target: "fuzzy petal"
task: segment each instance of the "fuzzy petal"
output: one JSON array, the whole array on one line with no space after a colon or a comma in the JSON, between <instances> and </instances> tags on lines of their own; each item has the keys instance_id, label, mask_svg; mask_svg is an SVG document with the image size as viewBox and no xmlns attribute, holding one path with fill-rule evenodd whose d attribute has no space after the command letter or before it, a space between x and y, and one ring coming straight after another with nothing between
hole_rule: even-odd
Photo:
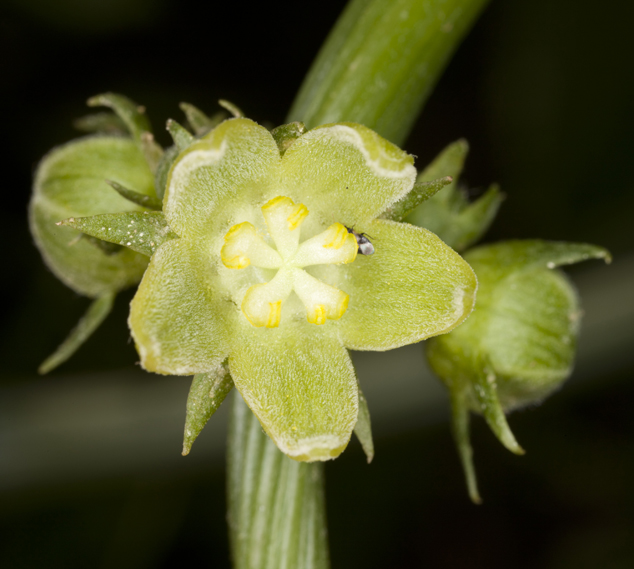
<instances>
[{"instance_id":1,"label":"fuzzy petal","mask_svg":"<svg viewBox=\"0 0 634 569\"><path fill-rule=\"evenodd\" d=\"M240 118L225 121L207 135L193 144L178 156L170 172L164 202L164 212L172 229L179 235L194 239L204 239L213 234L220 225L232 225L235 220L230 216L236 213L236 205L241 202L245 205L262 202L262 196L269 195L276 179L280 156L276 143L268 131L251 120Z\"/></svg>"},{"instance_id":2,"label":"fuzzy petal","mask_svg":"<svg viewBox=\"0 0 634 569\"><path fill-rule=\"evenodd\" d=\"M154 255L132 302L129 323L131 331L141 358L141 363L146 370L164 374L187 375L206 372L218 366L228 354L225 326L222 320L223 308L222 302L212 296L213 287L205 279L205 272L199 267L206 259L191 244L179 238L162 245Z\"/></svg>"},{"instance_id":3,"label":"fuzzy petal","mask_svg":"<svg viewBox=\"0 0 634 569\"><path fill-rule=\"evenodd\" d=\"M407 224L384 220L376 220L363 228L372 238L376 253L367 257L359 256L347 269L347 278L340 283L350 296L348 310L339 323L342 341L347 348L359 350L386 350L423 340L429 337L448 332L467 318L474 306L477 281L473 270L461 257L430 231Z\"/></svg>"},{"instance_id":4,"label":"fuzzy petal","mask_svg":"<svg viewBox=\"0 0 634 569\"><path fill-rule=\"evenodd\" d=\"M328 224L338 221L348 226L353 226L378 216L389 206L404 196L413 186L416 175L412 157L364 126L352 123L342 123L319 127L300 137L286 152L282 160L284 195L289 195L305 204L311 212L318 213L323 223Z\"/></svg>"},{"instance_id":5,"label":"fuzzy petal","mask_svg":"<svg viewBox=\"0 0 634 569\"><path fill-rule=\"evenodd\" d=\"M308 335L306 323L289 322L279 328L272 330L252 328L244 319L233 339L232 353L229 359L230 371L237 388L268 434L282 451L293 459L310 462L335 458L346 448L357 420L358 410L358 388L354 370L347 352L337 340L316 332L316 327L312 326Z\"/></svg>"}]
</instances>

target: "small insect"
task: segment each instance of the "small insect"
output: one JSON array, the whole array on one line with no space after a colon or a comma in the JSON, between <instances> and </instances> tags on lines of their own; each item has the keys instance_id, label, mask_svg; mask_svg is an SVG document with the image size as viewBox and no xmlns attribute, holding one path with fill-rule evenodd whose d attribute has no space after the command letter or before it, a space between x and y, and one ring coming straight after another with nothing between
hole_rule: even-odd
<instances>
[{"instance_id":1,"label":"small insect","mask_svg":"<svg viewBox=\"0 0 634 569\"><path fill-rule=\"evenodd\" d=\"M375 250L373 245L368 238L369 236L364 233L358 233L352 228L346 226L347 231L355 236L357 242L358 248L358 252L363 255L372 255Z\"/></svg>"}]
</instances>

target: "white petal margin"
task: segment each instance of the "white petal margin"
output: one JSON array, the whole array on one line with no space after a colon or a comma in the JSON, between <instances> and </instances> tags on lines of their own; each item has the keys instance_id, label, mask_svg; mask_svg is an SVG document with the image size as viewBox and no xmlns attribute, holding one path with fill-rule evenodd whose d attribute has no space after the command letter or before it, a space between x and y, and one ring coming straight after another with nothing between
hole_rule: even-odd
<instances>
[{"instance_id":1,"label":"white petal margin","mask_svg":"<svg viewBox=\"0 0 634 569\"><path fill-rule=\"evenodd\" d=\"M318 127L300 137L286 152L282 160L282 181L284 194L304 202L312 213L318 212L322 222L328 224L338 221L350 226L375 218L393 203L403 197L413 186L416 175L412 157L368 128L354 123L342 123Z\"/></svg>"},{"instance_id":2,"label":"white petal margin","mask_svg":"<svg viewBox=\"0 0 634 569\"><path fill-rule=\"evenodd\" d=\"M407 224L384 220L375 220L362 228L370 235L376 252L370 256L358 256L355 262L340 269L342 277L339 284L350 294L348 310L338 323L341 340L348 349L384 351L420 341L432 336L448 332L465 320L473 310L477 285L475 273L464 259L432 233L424 229Z\"/></svg>"},{"instance_id":3,"label":"white petal margin","mask_svg":"<svg viewBox=\"0 0 634 569\"><path fill-rule=\"evenodd\" d=\"M225 121L178 156L169 174L164 202L164 212L170 226L178 235L193 238L207 238L219 227L236 222L229 217L238 209L235 205L257 202L265 195L269 195L275 182L280 161L279 151L274 140L267 130L248 119L239 118Z\"/></svg>"},{"instance_id":4,"label":"white petal margin","mask_svg":"<svg viewBox=\"0 0 634 569\"><path fill-rule=\"evenodd\" d=\"M218 366L228 354L227 333L222 319L223 309L221 302L213 298L210 283L205 282L205 274L200 268L201 252L194 250L193 245L179 238L163 244L152 257L150 263L131 305L129 324L143 366L146 370L162 374L187 375L206 372Z\"/></svg>"},{"instance_id":5,"label":"white petal margin","mask_svg":"<svg viewBox=\"0 0 634 569\"><path fill-rule=\"evenodd\" d=\"M337 340L316 332L317 327L297 322L285 322L276 330L254 329L243 318L229 358L230 371L235 384L245 401L279 449L293 459L307 462L328 460L337 457L347 446L358 417L358 390L355 372L347 352Z\"/></svg>"}]
</instances>

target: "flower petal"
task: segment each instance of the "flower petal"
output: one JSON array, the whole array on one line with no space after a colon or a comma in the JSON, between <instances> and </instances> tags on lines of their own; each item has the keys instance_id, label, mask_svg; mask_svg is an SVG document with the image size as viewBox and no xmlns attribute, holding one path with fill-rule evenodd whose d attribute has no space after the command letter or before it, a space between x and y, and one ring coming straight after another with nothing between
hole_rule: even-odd
<instances>
[{"instance_id":1,"label":"flower petal","mask_svg":"<svg viewBox=\"0 0 634 569\"><path fill-rule=\"evenodd\" d=\"M221 316L224 311L221 301L212 297L210 284L200 264L205 258L202 252L194 248L192 244L180 239L174 239L161 246L153 256L137 292L131 304L129 323L143 366L146 370L164 374L187 375L206 372L217 367L228 354L225 331Z\"/></svg>"},{"instance_id":2,"label":"flower petal","mask_svg":"<svg viewBox=\"0 0 634 569\"><path fill-rule=\"evenodd\" d=\"M269 195L275 181L280 157L276 143L268 131L251 120L240 118L225 121L207 135L193 144L178 156L170 172L164 202L164 212L172 229L181 236L192 238L206 238L222 225L236 221L229 218L236 213L236 199L246 205L261 200L264 195ZM246 221L240 218L237 222Z\"/></svg>"},{"instance_id":3,"label":"flower petal","mask_svg":"<svg viewBox=\"0 0 634 569\"><path fill-rule=\"evenodd\" d=\"M328 460L339 455L347 446L358 416L358 388L354 370L347 352L337 340L316 332L317 328L311 326L309 335L306 323L286 322L280 328L273 330L252 328L243 318L234 338L229 364L234 382L245 401L257 417L265 430L283 452L295 460L306 461Z\"/></svg>"},{"instance_id":4,"label":"flower petal","mask_svg":"<svg viewBox=\"0 0 634 569\"><path fill-rule=\"evenodd\" d=\"M448 332L467 318L474 306L477 281L473 270L461 257L430 231L407 224L384 220L376 220L362 229L372 236L375 252L372 256L358 256L356 262L346 266L347 278L340 283L350 295L349 308L339 323L341 338L347 348L359 350L386 350L417 342L432 336Z\"/></svg>"},{"instance_id":5,"label":"flower petal","mask_svg":"<svg viewBox=\"0 0 634 569\"><path fill-rule=\"evenodd\" d=\"M318 212L324 223L329 224L336 220L350 226L375 218L390 205L405 195L413 186L416 175L412 157L364 126L352 123L342 123L319 127L301 136L284 154L282 161L284 192L297 200L303 201L311 212ZM335 211L338 218L332 218Z\"/></svg>"}]
</instances>

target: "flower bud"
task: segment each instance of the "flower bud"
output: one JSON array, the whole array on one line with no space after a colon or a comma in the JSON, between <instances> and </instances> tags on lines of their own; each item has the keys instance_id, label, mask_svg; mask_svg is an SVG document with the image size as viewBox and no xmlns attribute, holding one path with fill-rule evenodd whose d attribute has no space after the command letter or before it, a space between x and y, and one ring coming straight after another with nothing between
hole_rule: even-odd
<instances>
[{"instance_id":1,"label":"flower bud","mask_svg":"<svg viewBox=\"0 0 634 569\"><path fill-rule=\"evenodd\" d=\"M474 502L479 501L471 457L468 429L468 411L480 412L503 445L516 454L523 454L506 421L505 412L541 401L560 386L571 373L581 315L577 294L563 273L552 269L558 266L593 258L611 259L607 250L592 245L525 240L504 242L471 250L465 256L478 277L479 285L476 307L470 318L451 333L427 341L427 357L433 370L449 388L452 405L454 434L465 472L470 495Z\"/></svg>"}]
</instances>

